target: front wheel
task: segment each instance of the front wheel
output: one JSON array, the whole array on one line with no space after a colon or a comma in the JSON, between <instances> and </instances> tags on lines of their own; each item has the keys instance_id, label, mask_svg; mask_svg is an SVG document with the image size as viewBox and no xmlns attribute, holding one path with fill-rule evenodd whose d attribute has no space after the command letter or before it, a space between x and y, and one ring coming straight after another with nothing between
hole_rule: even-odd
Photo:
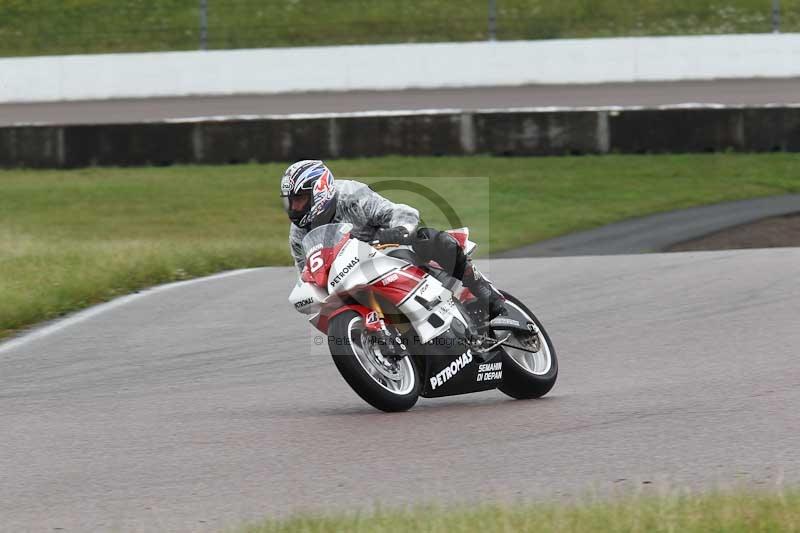
<instances>
[{"instance_id":1,"label":"front wheel","mask_svg":"<svg viewBox=\"0 0 800 533\"><path fill-rule=\"evenodd\" d=\"M513 334L506 343L528 349L528 351L503 346L503 375L502 382L498 388L507 395L517 399L528 399L541 397L548 393L555 384L558 372L558 364L555 350L549 337L543 326L532 312L521 302L510 294L502 292L506 299L506 306L512 310L520 313L530 322L534 323L539 330L533 334Z\"/></svg>"},{"instance_id":2,"label":"front wheel","mask_svg":"<svg viewBox=\"0 0 800 533\"><path fill-rule=\"evenodd\" d=\"M381 350L382 344L374 335L366 330L363 316L353 311L347 311L336 316L329 322L328 339L329 348L335 364L340 373L353 390L364 400L377 409L388 412L404 411L410 409L416 402L419 396L421 385L418 373L411 358L407 356L400 360L384 357Z\"/></svg>"}]
</instances>

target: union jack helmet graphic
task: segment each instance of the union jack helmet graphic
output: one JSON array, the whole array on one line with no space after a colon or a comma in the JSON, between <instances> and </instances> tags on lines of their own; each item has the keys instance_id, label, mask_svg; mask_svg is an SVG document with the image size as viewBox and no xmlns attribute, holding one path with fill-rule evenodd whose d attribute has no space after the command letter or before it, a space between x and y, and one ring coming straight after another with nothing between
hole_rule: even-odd
<instances>
[{"instance_id":1,"label":"union jack helmet graphic","mask_svg":"<svg viewBox=\"0 0 800 533\"><path fill-rule=\"evenodd\" d=\"M336 210L336 188L333 174L327 166L320 160L302 160L293 164L286 169L281 181L281 196L284 207L291 221L296 225L305 229L312 229L321 225L331 222Z\"/></svg>"}]
</instances>

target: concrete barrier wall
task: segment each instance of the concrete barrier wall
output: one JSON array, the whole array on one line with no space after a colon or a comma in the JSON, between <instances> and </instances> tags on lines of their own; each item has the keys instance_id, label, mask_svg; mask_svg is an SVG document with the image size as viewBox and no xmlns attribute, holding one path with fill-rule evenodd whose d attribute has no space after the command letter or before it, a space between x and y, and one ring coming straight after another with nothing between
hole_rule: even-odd
<instances>
[{"instance_id":1,"label":"concrete barrier wall","mask_svg":"<svg viewBox=\"0 0 800 533\"><path fill-rule=\"evenodd\" d=\"M329 158L391 155L465 155L469 154L534 155L740 151L800 151L800 106L748 108L608 109L564 111L500 111L365 115L325 115L317 117L124 124L116 125L0 127L0 166L62 168L93 166L166 165L184 163L215 164L280 161L310 158Z\"/></svg>"},{"instance_id":2,"label":"concrete barrier wall","mask_svg":"<svg viewBox=\"0 0 800 533\"><path fill-rule=\"evenodd\" d=\"M454 43L285 48L228 51L87 55L0 59L0 102L31 102L197 95L218 95L312 91L384 90L414 88L469 87L533 84L625 82L699 79L800 76L800 34L737 35Z\"/></svg>"}]
</instances>

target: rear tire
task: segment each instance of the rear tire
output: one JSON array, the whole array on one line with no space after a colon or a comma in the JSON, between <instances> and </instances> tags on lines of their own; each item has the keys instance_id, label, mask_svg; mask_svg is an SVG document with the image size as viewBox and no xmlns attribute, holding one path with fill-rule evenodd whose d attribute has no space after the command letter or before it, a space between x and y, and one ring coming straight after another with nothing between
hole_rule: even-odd
<instances>
[{"instance_id":1,"label":"rear tire","mask_svg":"<svg viewBox=\"0 0 800 533\"><path fill-rule=\"evenodd\" d=\"M363 316L353 311L346 311L336 316L330 321L328 343L333 360L342 377L361 398L377 409L388 412L406 411L415 405L419 396L421 385L418 372L411 357L407 356L396 362L396 368L382 365L374 350L365 345L363 336L364 326ZM398 380L391 379L393 371L397 372Z\"/></svg>"},{"instance_id":2,"label":"rear tire","mask_svg":"<svg viewBox=\"0 0 800 533\"><path fill-rule=\"evenodd\" d=\"M507 395L516 399L529 399L538 398L548 393L556 383L558 372L558 365L556 353L548 334L536 316L520 301L508 293L503 292L508 305L515 307L535 323L539 331L539 340L541 348L537 355L528 356L519 350L513 352L509 349L504 348L502 357L503 363L503 375L502 382L498 388ZM519 342L512 336L509 342L513 344Z\"/></svg>"}]
</instances>

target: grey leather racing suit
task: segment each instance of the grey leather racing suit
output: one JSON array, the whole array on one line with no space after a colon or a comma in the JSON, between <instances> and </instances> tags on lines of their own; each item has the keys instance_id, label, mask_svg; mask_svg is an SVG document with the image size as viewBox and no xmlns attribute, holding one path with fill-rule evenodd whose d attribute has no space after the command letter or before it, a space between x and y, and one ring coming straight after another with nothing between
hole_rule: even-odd
<instances>
[{"instance_id":1,"label":"grey leather racing suit","mask_svg":"<svg viewBox=\"0 0 800 533\"><path fill-rule=\"evenodd\" d=\"M419 211L405 204L393 203L362 183L350 180L336 179L337 197L336 212L331 223L353 223L352 235L359 240L372 241L379 229L403 226L407 228L410 233L414 231L419 223ZM305 259L301 244L304 236L309 232L291 223L289 235L289 242L291 251L295 264L300 271L304 267Z\"/></svg>"}]
</instances>

